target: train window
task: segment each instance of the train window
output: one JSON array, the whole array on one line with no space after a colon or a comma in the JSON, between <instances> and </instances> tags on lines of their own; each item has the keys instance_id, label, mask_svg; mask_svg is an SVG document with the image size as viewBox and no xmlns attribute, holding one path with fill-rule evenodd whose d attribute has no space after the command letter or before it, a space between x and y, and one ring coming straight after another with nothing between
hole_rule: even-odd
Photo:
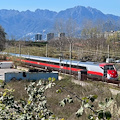
<instances>
[{"instance_id":1,"label":"train window","mask_svg":"<svg viewBox=\"0 0 120 120\"><path fill-rule=\"evenodd\" d=\"M59 65L59 63L53 63L51 64L58 65Z\"/></svg>"},{"instance_id":2,"label":"train window","mask_svg":"<svg viewBox=\"0 0 120 120\"><path fill-rule=\"evenodd\" d=\"M73 68L77 68L78 67L74 65L70 66Z\"/></svg>"},{"instance_id":3,"label":"train window","mask_svg":"<svg viewBox=\"0 0 120 120\"><path fill-rule=\"evenodd\" d=\"M45 61L41 61L37 60L37 62L48 63Z\"/></svg>"},{"instance_id":4,"label":"train window","mask_svg":"<svg viewBox=\"0 0 120 120\"><path fill-rule=\"evenodd\" d=\"M64 65L65 67L69 67L71 65L65 64Z\"/></svg>"},{"instance_id":5,"label":"train window","mask_svg":"<svg viewBox=\"0 0 120 120\"><path fill-rule=\"evenodd\" d=\"M61 66L65 66L66 65L62 63Z\"/></svg>"},{"instance_id":6,"label":"train window","mask_svg":"<svg viewBox=\"0 0 120 120\"><path fill-rule=\"evenodd\" d=\"M53 64L54 65L56 63L50 62L47 63L49 64Z\"/></svg>"},{"instance_id":7,"label":"train window","mask_svg":"<svg viewBox=\"0 0 120 120\"><path fill-rule=\"evenodd\" d=\"M101 67L99 68L103 69L105 68Z\"/></svg>"},{"instance_id":8,"label":"train window","mask_svg":"<svg viewBox=\"0 0 120 120\"><path fill-rule=\"evenodd\" d=\"M106 64L105 69L110 70L114 70L114 69L113 65L107 65Z\"/></svg>"},{"instance_id":9,"label":"train window","mask_svg":"<svg viewBox=\"0 0 120 120\"><path fill-rule=\"evenodd\" d=\"M28 57L26 60L30 60Z\"/></svg>"},{"instance_id":10,"label":"train window","mask_svg":"<svg viewBox=\"0 0 120 120\"><path fill-rule=\"evenodd\" d=\"M46 63L46 61L37 61L39 62Z\"/></svg>"},{"instance_id":11,"label":"train window","mask_svg":"<svg viewBox=\"0 0 120 120\"><path fill-rule=\"evenodd\" d=\"M79 69L86 69L86 67L82 66L78 66Z\"/></svg>"}]
</instances>

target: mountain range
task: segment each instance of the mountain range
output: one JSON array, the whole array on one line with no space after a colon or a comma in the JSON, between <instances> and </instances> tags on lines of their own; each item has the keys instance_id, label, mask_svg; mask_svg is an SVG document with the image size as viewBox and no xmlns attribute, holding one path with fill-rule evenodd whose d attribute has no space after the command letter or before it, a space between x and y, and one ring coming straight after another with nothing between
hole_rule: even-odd
<instances>
[{"instance_id":1,"label":"mountain range","mask_svg":"<svg viewBox=\"0 0 120 120\"><path fill-rule=\"evenodd\" d=\"M74 20L78 25L79 23L79 28L77 29L81 30L83 26L83 23L88 20L88 21L92 21L94 24L103 23L102 29L105 31L116 30L120 30L119 26L120 24L120 16L116 16L111 14L105 14L98 10L94 8L89 7L77 6L76 7L63 10L59 12L57 12L46 10L36 9L34 12L29 10L25 11L12 10L2 9L0 11L0 24L4 29L10 38L13 37L16 39L21 39L25 37L35 37L33 36L37 33L41 33L45 35L46 34L54 31L54 27L57 20L61 20L64 22L70 19Z\"/></svg>"}]
</instances>

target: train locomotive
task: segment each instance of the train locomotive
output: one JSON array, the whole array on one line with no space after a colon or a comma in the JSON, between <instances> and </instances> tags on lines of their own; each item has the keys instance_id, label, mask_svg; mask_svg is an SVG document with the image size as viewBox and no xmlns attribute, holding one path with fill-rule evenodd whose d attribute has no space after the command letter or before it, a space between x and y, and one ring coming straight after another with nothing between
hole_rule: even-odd
<instances>
[{"instance_id":1,"label":"train locomotive","mask_svg":"<svg viewBox=\"0 0 120 120\"><path fill-rule=\"evenodd\" d=\"M102 79L117 80L118 78L118 74L116 69L114 65L110 63L105 63L89 62L84 62L72 60L61 59L46 57L35 56L29 55L20 54L8 53L12 56L20 57L21 58L20 60L25 63L25 64L30 65L37 67L43 68L49 70L59 71L65 73L75 74L78 75L78 72L82 72L82 71L86 72L87 77L90 78L97 78Z\"/></svg>"}]
</instances>

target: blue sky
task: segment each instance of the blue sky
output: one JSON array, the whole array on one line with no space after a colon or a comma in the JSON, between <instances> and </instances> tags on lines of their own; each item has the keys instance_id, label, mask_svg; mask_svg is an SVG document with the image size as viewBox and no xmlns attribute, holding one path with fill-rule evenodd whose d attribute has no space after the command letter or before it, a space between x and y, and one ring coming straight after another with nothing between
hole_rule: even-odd
<instances>
[{"instance_id":1,"label":"blue sky","mask_svg":"<svg viewBox=\"0 0 120 120\"><path fill-rule=\"evenodd\" d=\"M106 14L112 14L120 16L120 0L0 0L0 9L13 9L21 11L29 10L34 11L37 9L46 9L58 12L62 10L64 10L68 8L71 8L77 6L82 6L95 8L101 11Z\"/></svg>"}]
</instances>

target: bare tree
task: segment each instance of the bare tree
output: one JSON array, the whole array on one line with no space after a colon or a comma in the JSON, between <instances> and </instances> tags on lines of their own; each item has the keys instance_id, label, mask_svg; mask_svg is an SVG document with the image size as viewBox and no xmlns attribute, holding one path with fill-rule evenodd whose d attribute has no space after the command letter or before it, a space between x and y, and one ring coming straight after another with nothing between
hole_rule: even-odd
<instances>
[{"instance_id":1,"label":"bare tree","mask_svg":"<svg viewBox=\"0 0 120 120\"><path fill-rule=\"evenodd\" d=\"M73 43L74 41L74 39L77 35L77 27L78 29L77 25L78 26L75 20L74 20L70 18L70 20L69 18L67 22L66 20L66 29L67 39L68 43Z\"/></svg>"},{"instance_id":2,"label":"bare tree","mask_svg":"<svg viewBox=\"0 0 120 120\"><path fill-rule=\"evenodd\" d=\"M65 30L65 24L63 19L57 19L54 25L54 32L58 34L61 33L63 33Z\"/></svg>"}]
</instances>

